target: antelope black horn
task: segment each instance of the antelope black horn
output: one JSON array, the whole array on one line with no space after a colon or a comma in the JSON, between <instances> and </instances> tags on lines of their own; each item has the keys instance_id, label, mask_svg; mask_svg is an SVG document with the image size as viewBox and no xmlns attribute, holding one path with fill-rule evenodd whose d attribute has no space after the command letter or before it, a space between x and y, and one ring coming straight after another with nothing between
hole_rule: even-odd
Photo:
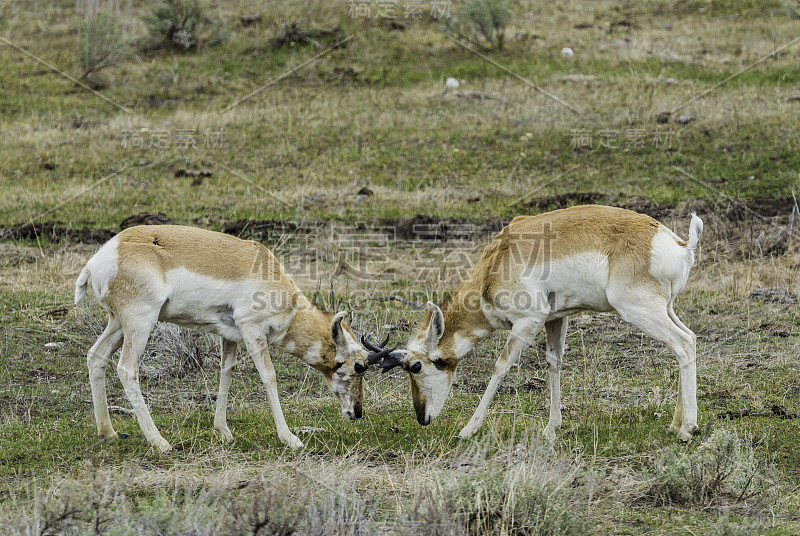
<instances>
[{"instance_id":1,"label":"antelope black horn","mask_svg":"<svg viewBox=\"0 0 800 536\"><path fill-rule=\"evenodd\" d=\"M369 338L364 334L362 334L361 339L362 344L368 349L374 352L381 352L385 346L389 339L389 334L383 342L376 346L369 341Z\"/></svg>"},{"instance_id":2,"label":"antelope black horn","mask_svg":"<svg viewBox=\"0 0 800 536\"><path fill-rule=\"evenodd\" d=\"M363 345L372 352L368 356L368 363L371 365L378 363L389 354L397 349L397 345L391 348L384 348L384 347L388 341L388 336L378 347L371 343L365 335L362 335L361 340Z\"/></svg>"},{"instance_id":3,"label":"antelope black horn","mask_svg":"<svg viewBox=\"0 0 800 536\"><path fill-rule=\"evenodd\" d=\"M392 369L401 365L405 361L406 357L403 353L399 352L397 353L391 352L380 364L381 372L385 373Z\"/></svg>"},{"instance_id":4,"label":"antelope black horn","mask_svg":"<svg viewBox=\"0 0 800 536\"><path fill-rule=\"evenodd\" d=\"M368 363L371 365L378 363L383 359L388 356L397 349L397 345L393 346L395 347L383 349L379 352L368 355Z\"/></svg>"}]
</instances>

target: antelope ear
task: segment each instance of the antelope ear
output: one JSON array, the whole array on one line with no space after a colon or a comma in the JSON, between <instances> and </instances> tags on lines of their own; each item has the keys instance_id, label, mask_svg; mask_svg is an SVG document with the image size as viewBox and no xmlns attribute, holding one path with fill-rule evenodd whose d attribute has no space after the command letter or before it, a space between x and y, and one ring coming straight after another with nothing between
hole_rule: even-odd
<instances>
[{"instance_id":1,"label":"antelope ear","mask_svg":"<svg viewBox=\"0 0 800 536\"><path fill-rule=\"evenodd\" d=\"M333 319L330 326L330 332L331 338L336 346L339 347L347 346L348 342L346 336L346 331L342 326L342 320L350 314L347 312L343 311L336 314Z\"/></svg>"},{"instance_id":2,"label":"antelope ear","mask_svg":"<svg viewBox=\"0 0 800 536\"><path fill-rule=\"evenodd\" d=\"M429 348L436 348L444 332L445 326L443 314L440 308L431 302L430 301L426 303L428 308L431 312L430 320L426 329L425 337L426 343Z\"/></svg>"}]
</instances>

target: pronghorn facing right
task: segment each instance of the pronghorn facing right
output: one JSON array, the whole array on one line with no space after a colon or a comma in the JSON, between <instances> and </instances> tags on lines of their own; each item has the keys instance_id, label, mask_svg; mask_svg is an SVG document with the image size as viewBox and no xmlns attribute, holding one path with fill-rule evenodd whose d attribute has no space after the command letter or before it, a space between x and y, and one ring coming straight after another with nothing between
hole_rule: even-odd
<instances>
[{"instance_id":1,"label":"pronghorn facing right","mask_svg":"<svg viewBox=\"0 0 800 536\"><path fill-rule=\"evenodd\" d=\"M512 330L477 410L459 435L462 439L472 436L482 423L502 379L543 327L546 333L551 395L549 421L544 433L551 440L561 424L560 372L569 315L583 310L614 311L652 337L667 344L677 356L680 371L677 404L670 429L686 441L697 427L696 384L696 336L675 315L672 303L686 283L703 226L701 219L692 214L688 244L652 217L617 208L587 204L530 217L517 217L489 243L468 279L439 307L429 302L427 316L404 350L391 353L381 365L384 371L399 365L409 373L417 421L424 426L440 413L451 388L458 363L477 341L496 329Z\"/></svg>"},{"instance_id":2,"label":"pronghorn facing right","mask_svg":"<svg viewBox=\"0 0 800 536\"><path fill-rule=\"evenodd\" d=\"M109 417L105 383L105 370L113 353L122 347L117 371L141 428L149 443L164 453L172 448L155 427L139 386L138 361L158 320L221 335L222 339L220 385L215 414L214 425L226 442L234 440L226 421L226 404L236 358L237 344L243 344L250 355L264 384L279 438L285 445L300 449L303 445L287 426L278 397L276 373L270 357L269 346L275 346L298 357L323 374L327 383L339 401L344 417L351 420L361 418L363 393L362 379L370 364L380 360L390 349L368 354L344 319L346 312L331 315L320 311L305 297L269 249L257 242L243 240L224 234L191 227L162 225L130 227L112 238L89 260L76 282L75 299L76 304L86 295L89 284L109 316L108 326L88 353L87 361L98 435L108 439L117 437Z\"/></svg>"}]
</instances>

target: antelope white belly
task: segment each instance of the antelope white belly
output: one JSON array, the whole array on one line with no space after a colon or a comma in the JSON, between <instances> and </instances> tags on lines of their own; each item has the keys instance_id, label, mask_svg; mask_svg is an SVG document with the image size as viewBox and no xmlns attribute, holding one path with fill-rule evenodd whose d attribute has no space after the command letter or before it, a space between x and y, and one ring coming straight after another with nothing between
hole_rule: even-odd
<instances>
[{"instance_id":1,"label":"antelope white belly","mask_svg":"<svg viewBox=\"0 0 800 536\"><path fill-rule=\"evenodd\" d=\"M227 339L240 342L242 338L235 321L236 311L241 305L242 296L249 296L248 281L221 281L189 271L184 268L179 268L165 273L167 298L159 314L159 320L173 323L185 327L219 334Z\"/></svg>"},{"instance_id":2,"label":"antelope white belly","mask_svg":"<svg viewBox=\"0 0 800 536\"><path fill-rule=\"evenodd\" d=\"M608 257L598 252L585 252L542 264L527 273L523 272L520 282L521 292L529 294L534 308L550 305L552 313L549 318L555 318L583 310L608 311L613 310L607 300L606 291L609 275Z\"/></svg>"}]
</instances>

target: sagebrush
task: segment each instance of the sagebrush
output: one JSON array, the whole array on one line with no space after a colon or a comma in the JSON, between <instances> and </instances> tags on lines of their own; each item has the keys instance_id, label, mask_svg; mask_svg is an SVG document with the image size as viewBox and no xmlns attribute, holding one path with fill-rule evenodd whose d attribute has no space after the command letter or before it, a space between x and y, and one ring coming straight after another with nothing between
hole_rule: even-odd
<instances>
[{"instance_id":1,"label":"sagebrush","mask_svg":"<svg viewBox=\"0 0 800 536\"><path fill-rule=\"evenodd\" d=\"M110 9L96 10L87 5L87 16L79 37L75 56L80 72L79 81L89 81L93 86L98 87L105 85L97 76L101 71L117 65L124 61L129 55L129 44L116 14Z\"/></svg>"},{"instance_id":2,"label":"sagebrush","mask_svg":"<svg viewBox=\"0 0 800 536\"><path fill-rule=\"evenodd\" d=\"M709 505L723 501L745 502L750 501L760 502L770 489L770 479L762 461L755 455L752 440L743 439L734 431L717 429L694 450L674 446L662 450L654 458L651 470L653 479L649 491L650 496L659 504Z\"/></svg>"},{"instance_id":3,"label":"sagebrush","mask_svg":"<svg viewBox=\"0 0 800 536\"><path fill-rule=\"evenodd\" d=\"M143 18L155 46L162 45L171 48L186 50L192 49L197 47L201 38L201 34L208 22L207 5L203 0L167 0L156 6L148 13Z\"/></svg>"},{"instance_id":4,"label":"sagebrush","mask_svg":"<svg viewBox=\"0 0 800 536\"><path fill-rule=\"evenodd\" d=\"M512 15L511 0L467 0L456 15L448 14L442 18L443 26L445 32L454 34L463 39L484 50L489 50L493 49L502 50L505 42L505 32Z\"/></svg>"},{"instance_id":5,"label":"sagebrush","mask_svg":"<svg viewBox=\"0 0 800 536\"><path fill-rule=\"evenodd\" d=\"M586 506L591 505L594 488L594 478L580 479L584 472L581 466L570 463L550 453L549 449L530 437L525 442L511 448L508 452L486 459L485 451L472 454L458 461L460 466L476 468L469 471L448 471L423 484L407 509L403 527L408 534L415 534L422 530L431 535L521 535L562 536L586 534L591 523Z\"/></svg>"}]
</instances>

